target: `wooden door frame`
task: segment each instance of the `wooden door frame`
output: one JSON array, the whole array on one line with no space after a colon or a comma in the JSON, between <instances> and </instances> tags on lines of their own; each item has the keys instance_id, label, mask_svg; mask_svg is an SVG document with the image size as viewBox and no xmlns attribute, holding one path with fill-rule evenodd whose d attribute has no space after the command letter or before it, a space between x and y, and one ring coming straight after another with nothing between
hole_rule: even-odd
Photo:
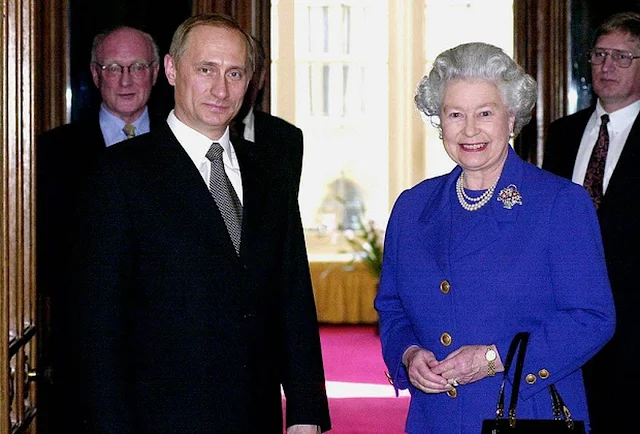
<instances>
[{"instance_id":1,"label":"wooden door frame","mask_svg":"<svg viewBox=\"0 0 640 434\"><path fill-rule=\"evenodd\" d=\"M36 309L34 237L34 168L33 155L35 108L35 4L29 0L1 1L0 31L3 37L0 43L0 80L2 87L0 94L0 111L3 115L0 119L0 190L2 197L0 211L0 296L0 358L3 362L0 366L0 434L15 432L35 433L36 391L35 384L29 381L37 368Z\"/></svg>"}]
</instances>

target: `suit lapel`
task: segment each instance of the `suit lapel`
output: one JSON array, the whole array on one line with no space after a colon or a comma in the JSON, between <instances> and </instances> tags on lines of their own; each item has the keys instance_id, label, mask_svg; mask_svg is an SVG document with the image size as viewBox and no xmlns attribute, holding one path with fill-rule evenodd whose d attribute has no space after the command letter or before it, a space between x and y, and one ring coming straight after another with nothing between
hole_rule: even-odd
<instances>
[{"instance_id":1,"label":"suit lapel","mask_svg":"<svg viewBox=\"0 0 640 434\"><path fill-rule=\"evenodd\" d=\"M458 244L452 248L452 259L456 260L483 249L492 249L491 245L502 238L501 224L516 222L520 209L520 205L516 205L509 209L505 208L503 202L499 200L499 195L503 190L510 189L521 191L522 185L523 163L510 145L507 158L494 193L489 202L471 219L471 224L461 226L466 233ZM459 222L454 222L454 225L459 225Z\"/></svg>"},{"instance_id":2,"label":"suit lapel","mask_svg":"<svg viewBox=\"0 0 640 434\"><path fill-rule=\"evenodd\" d=\"M260 221L265 210L265 204L269 199L269 195L265 190L267 175L264 174L258 163L259 159L256 153L256 148L254 144L244 140L235 139L233 144L240 167L243 187L243 213L241 247L241 256L244 249L251 251L250 247L256 231L260 228Z\"/></svg>"},{"instance_id":3,"label":"suit lapel","mask_svg":"<svg viewBox=\"0 0 640 434\"><path fill-rule=\"evenodd\" d=\"M522 187L523 173L523 163L510 146L509 154L495 192L488 204L482 209L478 211L466 221L462 221L454 211L454 207L461 207L457 201L451 203L452 191L461 171L458 166L447 176L441 186L427 203L419 219L420 229L420 234L422 241L433 253L434 259L445 273L450 269L449 261L456 261L483 249L490 249L492 244L501 239L500 224L516 222L519 212L519 205L515 205L512 209L505 209L503 202L498 200L498 196L501 191L512 186L520 191ZM461 235L456 238L455 244L450 235L454 231L461 231Z\"/></svg>"},{"instance_id":4,"label":"suit lapel","mask_svg":"<svg viewBox=\"0 0 640 434\"><path fill-rule=\"evenodd\" d=\"M549 138L547 145L551 147L549 150L550 154L545 154L545 160L542 167L570 180L572 177L577 155L586 126L595 108L593 107L573 114L567 118L563 118L555 122L553 128L549 132Z\"/></svg>"},{"instance_id":5,"label":"suit lapel","mask_svg":"<svg viewBox=\"0 0 640 434\"><path fill-rule=\"evenodd\" d=\"M155 142L160 145L154 155L155 166L150 171L150 176L154 177L158 190L165 193L170 209L174 212L179 214L189 235L196 237L198 242L210 247L227 252L232 256L237 257L234 247L221 214L201 175L191 159L172 133L167 124L151 132Z\"/></svg>"},{"instance_id":6,"label":"suit lapel","mask_svg":"<svg viewBox=\"0 0 640 434\"><path fill-rule=\"evenodd\" d=\"M419 228L418 230L421 241L425 247L425 253L429 251L433 251L433 258L445 274L449 272L450 244L450 239L452 219L452 207L456 204L450 204L450 197L449 193L461 171L460 167L456 167L444 180L427 202L418 220Z\"/></svg>"},{"instance_id":7,"label":"suit lapel","mask_svg":"<svg viewBox=\"0 0 640 434\"><path fill-rule=\"evenodd\" d=\"M94 151L99 150L106 148L105 140L104 139L97 116L96 117L96 121L88 123L87 126L88 131L86 137L90 142L84 146L92 147Z\"/></svg>"},{"instance_id":8,"label":"suit lapel","mask_svg":"<svg viewBox=\"0 0 640 434\"><path fill-rule=\"evenodd\" d=\"M269 135L271 129L265 128L265 125L263 113L257 110L254 110L254 140L255 144L262 146L266 143L271 143L273 138Z\"/></svg>"},{"instance_id":9,"label":"suit lapel","mask_svg":"<svg viewBox=\"0 0 640 434\"><path fill-rule=\"evenodd\" d=\"M635 120L612 175L602 201L604 206L605 201L614 201L626 196L633 189L628 184L630 174L636 174L640 161L640 115L638 115Z\"/></svg>"},{"instance_id":10,"label":"suit lapel","mask_svg":"<svg viewBox=\"0 0 640 434\"><path fill-rule=\"evenodd\" d=\"M571 128L566 132L567 136L565 140L569 149L569 154L567 158L567 163L569 169L566 178L571 179L573 174L573 170L578 152L586 126L596 107L591 108L593 109L583 111L578 113L577 116L576 122L573 123L573 128Z\"/></svg>"}]
</instances>

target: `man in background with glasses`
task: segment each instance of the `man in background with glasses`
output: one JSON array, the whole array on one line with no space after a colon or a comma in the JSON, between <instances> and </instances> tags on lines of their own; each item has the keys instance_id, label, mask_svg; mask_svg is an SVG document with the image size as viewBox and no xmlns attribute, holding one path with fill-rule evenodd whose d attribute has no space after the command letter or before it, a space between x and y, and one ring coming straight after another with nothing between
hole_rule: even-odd
<instances>
[{"instance_id":1,"label":"man in background with glasses","mask_svg":"<svg viewBox=\"0 0 640 434\"><path fill-rule=\"evenodd\" d=\"M150 97L152 88L156 82L159 70L159 56L158 49L151 35L131 27L121 27L114 30L98 34L94 39L92 50L90 67L93 81L100 92L102 100L99 116L100 127L106 146L110 145L150 130L150 121L147 104Z\"/></svg>"},{"instance_id":2,"label":"man in background with glasses","mask_svg":"<svg viewBox=\"0 0 640 434\"><path fill-rule=\"evenodd\" d=\"M611 423L635 415L638 398L621 398L620 389L637 390L640 385L635 356L640 349L640 322L637 317L640 307L640 227L635 209L634 195L640 190L640 72L640 13L623 12L611 16L596 31L593 47L586 55L591 67L593 89L597 97L597 105L554 121L550 126L546 143L543 168L581 184L592 194L599 218L608 270L616 307L617 323L615 337L583 368L593 434L613 432Z\"/></svg>"},{"instance_id":3,"label":"man in background with glasses","mask_svg":"<svg viewBox=\"0 0 640 434\"><path fill-rule=\"evenodd\" d=\"M108 146L133 136L146 133L164 119L149 114L148 102L159 73L159 51L156 43L151 35L136 28L119 26L98 34L93 41L90 66L93 80L101 95L101 103L98 110L81 119L40 134L36 144L37 212L36 220L37 234L37 276L38 296L43 327L40 331L41 366L44 379L39 390L39 426L43 427L45 433L65 432L62 424L68 411L56 407L65 403L60 394L64 387L60 379L57 359L67 346L66 339L60 332L60 322L66 314L65 288L61 285L65 262L69 254L69 241L72 228L70 216L75 207L77 196L100 152Z\"/></svg>"}]
</instances>

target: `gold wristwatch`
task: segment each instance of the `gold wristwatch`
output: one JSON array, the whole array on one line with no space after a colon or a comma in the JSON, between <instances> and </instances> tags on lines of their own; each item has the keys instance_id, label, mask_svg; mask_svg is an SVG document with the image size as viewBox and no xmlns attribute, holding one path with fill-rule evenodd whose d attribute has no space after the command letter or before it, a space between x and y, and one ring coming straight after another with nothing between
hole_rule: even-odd
<instances>
[{"instance_id":1,"label":"gold wristwatch","mask_svg":"<svg viewBox=\"0 0 640 434\"><path fill-rule=\"evenodd\" d=\"M496 374L496 367L495 362L497 358L497 354L495 350L494 350L492 346L488 346L485 353L485 357L488 363L487 375L490 376L495 376Z\"/></svg>"}]
</instances>

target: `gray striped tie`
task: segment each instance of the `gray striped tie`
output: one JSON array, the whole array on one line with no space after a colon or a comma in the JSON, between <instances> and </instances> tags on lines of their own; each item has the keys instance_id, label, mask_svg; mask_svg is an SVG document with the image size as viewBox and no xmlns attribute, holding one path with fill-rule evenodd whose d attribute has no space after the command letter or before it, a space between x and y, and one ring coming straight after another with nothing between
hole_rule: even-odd
<instances>
[{"instance_id":1,"label":"gray striped tie","mask_svg":"<svg viewBox=\"0 0 640 434\"><path fill-rule=\"evenodd\" d=\"M209 183L209 189L215 200L225 222L227 229L237 253L239 252L241 236L242 218L242 206L238 197L230 181L225 172L222 158L223 150L222 146L218 142L213 142L205 157L211 161L211 173Z\"/></svg>"}]
</instances>

